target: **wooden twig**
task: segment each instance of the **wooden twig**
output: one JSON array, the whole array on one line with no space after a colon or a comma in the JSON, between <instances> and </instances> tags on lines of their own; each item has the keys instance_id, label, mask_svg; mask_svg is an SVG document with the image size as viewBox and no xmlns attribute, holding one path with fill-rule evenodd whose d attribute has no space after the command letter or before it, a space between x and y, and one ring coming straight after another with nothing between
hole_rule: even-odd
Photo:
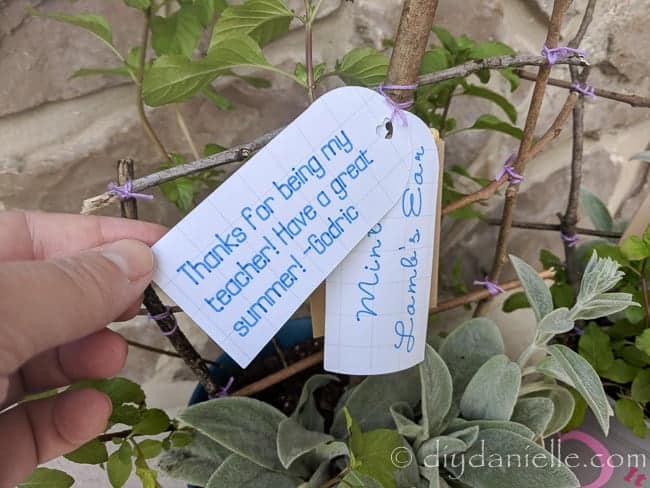
<instances>
[{"instance_id":1,"label":"wooden twig","mask_svg":"<svg viewBox=\"0 0 650 488\"><path fill-rule=\"evenodd\" d=\"M147 351L158 354L176 358L183 359L179 353L159 348L127 339L126 341L129 346ZM203 362L209 365L219 365L215 361L207 360L209 359L202 358Z\"/></svg>"},{"instance_id":2,"label":"wooden twig","mask_svg":"<svg viewBox=\"0 0 650 488\"><path fill-rule=\"evenodd\" d=\"M322 362L324 356L324 352L318 352L296 362L256 382L250 384L232 393L231 396L251 396L289 378L294 375L299 373Z\"/></svg>"},{"instance_id":3,"label":"wooden twig","mask_svg":"<svg viewBox=\"0 0 650 488\"><path fill-rule=\"evenodd\" d=\"M203 359L197 352L179 327L173 314L168 312L153 288L151 284L145 289L143 303L151 315L161 316L155 320L161 330L166 336L175 349L194 373L201 384L209 394L215 394L220 390L211 377ZM134 178L134 165L133 160L123 159L118 161L118 184L123 185ZM138 219L137 204L135 198L123 199L120 204L122 217L133 219Z\"/></svg>"},{"instance_id":4,"label":"wooden twig","mask_svg":"<svg viewBox=\"0 0 650 488\"><path fill-rule=\"evenodd\" d=\"M171 314L172 313L179 313L183 312L182 308L176 305L172 306L169 306ZM137 315L142 316L148 315L150 313L144 308L138 311Z\"/></svg>"},{"instance_id":5,"label":"wooden twig","mask_svg":"<svg viewBox=\"0 0 650 488\"><path fill-rule=\"evenodd\" d=\"M569 284L577 284L580 278L580 269L574 242L566 241L571 237L576 237L576 230L578 219L578 209L582 179L582 171L584 147L584 94L580 94L573 110L572 147L572 153L570 187L566 209L564 215L559 215L564 246L567 271L567 280ZM576 36L567 45L572 48L579 47L593 18L593 13L595 9L596 0L589 0ZM580 73L577 67L571 66L570 70L573 83L585 85L591 68L587 67Z\"/></svg>"},{"instance_id":6,"label":"wooden twig","mask_svg":"<svg viewBox=\"0 0 650 488\"><path fill-rule=\"evenodd\" d=\"M650 107L650 98L634 95L621 93L595 87L594 89L594 93L597 97L604 98L627 104L633 107L639 108L643 107L648 108ZM570 81L563 80L555 78L549 78L548 83L550 85L566 89L572 89ZM523 70L518 70L517 73L522 79L533 81L537 81L537 75L533 73Z\"/></svg>"},{"instance_id":7,"label":"wooden twig","mask_svg":"<svg viewBox=\"0 0 650 488\"><path fill-rule=\"evenodd\" d=\"M251 142L239 145L212 156L160 171L134 180L133 185L133 191L140 192L180 177L190 175L207 169L214 168L229 164L242 162L264 146L280 132L282 128L276 130L263 135ZM462 65L435 73L421 76L416 81L421 85L435 83L456 77L463 73L468 74L492 66L499 68L512 66L541 65L545 63L545 57L525 55L526 56L504 56L469 62ZM111 191L83 200L81 214L89 214L118 201L117 195ZM570 64L585 65L584 59L575 56L558 62L557 64ZM408 96L409 93L403 94L399 96Z\"/></svg>"},{"instance_id":8,"label":"wooden twig","mask_svg":"<svg viewBox=\"0 0 650 488\"><path fill-rule=\"evenodd\" d=\"M523 175L530 152L534 145L534 135L541 109L546 88L546 83L550 75L551 65L545 64L540 66L524 128L523 135L516 160L513 166L516 173ZM493 282L497 282L507 259L507 250L510 231L519 190L519 184L510 183L506 191L505 201L500 229L489 278ZM561 26L565 13L572 0L555 0L546 38L545 45L551 48L557 47L559 41ZM476 316L484 312L486 304L485 300L479 303L475 311Z\"/></svg>"},{"instance_id":9,"label":"wooden twig","mask_svg":"<svg viewBox=\"0 0 650 488\"><path fill-rule=\"evenodd\" d=\"M531 230L537 230L558 232L562 229L560 224L553 224L529 222L517 221L513 221L512 226L514 228L519 228ZM600 230L583 228L576 227L576 232L581 235L587 235L599 237L620 239L622 236L622 232ZM484 221L490 225L501 225L501 219L488 218Z\"/></svg>"}]
</instances>

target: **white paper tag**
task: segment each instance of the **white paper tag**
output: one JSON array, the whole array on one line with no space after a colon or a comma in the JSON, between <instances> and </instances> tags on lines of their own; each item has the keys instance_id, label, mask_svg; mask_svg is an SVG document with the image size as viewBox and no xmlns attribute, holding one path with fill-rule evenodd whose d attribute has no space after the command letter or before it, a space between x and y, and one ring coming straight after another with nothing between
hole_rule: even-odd
<instances>
[{"instance_id":1,"label":"white paper tag","mask_svg":"<svg viewBox=\"0 0 650 488\"><path fill-rule=\"evenodd\" d=\"M395 134L407 132L411 141L411 150L408 157L412 168L408 183L402 190L398 204L370 230L357 247L348 255L328 278L326 285L325 342L325 369L334 372L361 375L389 373L412 367L424 359L432 269L439 170L438 154L431 131L415 116L408 113L408 128L396 127Z\"/></svg>"},{"instance_id":2,"label":"white paper tag","mask_svg":"<svg viewBox=\"0 0 650 488\"><path fill-rule=\"evenodd\" d=\"M397 130L389 140L378 133L378 129L393 111L380 94L366 88L346 87L331 91L320 98L161 239L153 248L157 263L155 282L242 367L246 367L312 292L350 252L376 223L400 200L410 174L414 144L421 144L411 133L422 124L411 120L408 130Z\"/></svg>"}]
</instances>

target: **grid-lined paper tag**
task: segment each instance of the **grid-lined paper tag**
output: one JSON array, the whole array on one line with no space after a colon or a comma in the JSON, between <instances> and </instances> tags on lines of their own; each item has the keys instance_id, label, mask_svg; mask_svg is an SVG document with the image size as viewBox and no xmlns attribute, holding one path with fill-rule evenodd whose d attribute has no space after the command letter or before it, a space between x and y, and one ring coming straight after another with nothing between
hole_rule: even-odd
<instances>
[{"instance_id":1,"label":"grid-lined paper tag","mask_svg":"<svg viewBox=\"0 0 650 488\"><path fill-rule=\"evenodd\" d=\"M152 247L157 260L156 283L241 366L246 367L257 354L314 290L352 250L378 221L401 199L411 172L414 151L421 143L422 123L410 116L408 128L396 128L392 139L386 139L378 129L393 112L383 97L371 90L357 87L346 87L329 92L320 98Z\"/></svg>"},{"instance_id":2,"label":"grid-lined paper tag","mask_svg":"<svg viewBox=\"0 0 650 488\"><path fill-rule=\"evenodd\" d=\"M408 156L411 172L407 184L402 190L399 201L367 234L357 247L348 255L327 279L325 317L325 369L334 372L361 375L388 373L412 367L424 359L435 236L439 181L439 161L434 139L429 129L416 117L408 113L408 128L396 127L396 134L406 130L411 140L411 150Z\"/></svg>"}]
</instances>

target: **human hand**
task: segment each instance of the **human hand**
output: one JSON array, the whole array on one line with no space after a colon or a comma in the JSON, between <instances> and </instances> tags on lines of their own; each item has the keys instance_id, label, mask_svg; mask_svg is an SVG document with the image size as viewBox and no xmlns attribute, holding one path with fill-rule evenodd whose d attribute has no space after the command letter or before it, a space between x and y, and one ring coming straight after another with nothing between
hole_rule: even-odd
<instances>
[{"instance_id":1,"label":"human hand","mask_svg":"<svg viewBox=\"0 0 650 488\"><path fill-rule=\"evenodd\" d=\"M153 224L110 218L19 212L0 212L0 411L20 401L27 395L70 384L79 380L111 377L121 370L126 359L127 345L120 335L105 328L108 322L132 318L140 307L142 293L151 279L155 261L149 247L164 234L165 228ZM17 404L0 415L0 488L11 487L28 477L36 465L75 449L104 431L111 412L111 404L107 395L91 389L79 389L43 399Z\"/></svg>"}]
</instances>

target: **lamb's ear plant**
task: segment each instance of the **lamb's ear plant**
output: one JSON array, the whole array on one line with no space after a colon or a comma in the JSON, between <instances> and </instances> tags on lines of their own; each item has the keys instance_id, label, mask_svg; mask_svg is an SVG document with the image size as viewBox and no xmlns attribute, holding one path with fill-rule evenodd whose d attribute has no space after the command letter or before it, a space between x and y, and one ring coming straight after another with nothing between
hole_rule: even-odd
<instances>
[{"instance_id":1,"label":"lamb's ear plant","mask_svg":"<svg viewBox=\"0 0 650 488\"><path fill-rule=\"evenodd\" d=\"M600 259L595 253L588 264L575 306L554 309L549 289L532 267L512 255L511 259L538 320L535 339L516 362L505 355L504 341L496 324L485 318L473 319L461 325L438 343L437 350L427 345L424 361L417 367L390 375L371 376L347 391L336 408L332 424L328 427L314 400L314 392L337 377L317 374L306 382L296 410L288 417L269 405L251 398L223 398L193 406L181 413L179 419L197 431L201 443L166 451L159 465L171 475L203 487L320 488L324 486L393 488L455 486L490 488L531 486L557 488L580 486L572 471L543 447L543 439L563 429L571 419L576 405L569 387L578 391L585 399L606 434L612 412L597 373L583 357L562 345L549 345L554 336L573 329L575 320L590 319L620 311L632 304L631 294L607 292L622 278L616 262L608 258ZM468 463L475 455L484 456L490 463ZM535 353L544 355L538 365L528 366ZM524 454L537 460L535 464L522 462ZM543 378L530 382L526 378L534 373Z\"/></svg>"}]
</instances>

